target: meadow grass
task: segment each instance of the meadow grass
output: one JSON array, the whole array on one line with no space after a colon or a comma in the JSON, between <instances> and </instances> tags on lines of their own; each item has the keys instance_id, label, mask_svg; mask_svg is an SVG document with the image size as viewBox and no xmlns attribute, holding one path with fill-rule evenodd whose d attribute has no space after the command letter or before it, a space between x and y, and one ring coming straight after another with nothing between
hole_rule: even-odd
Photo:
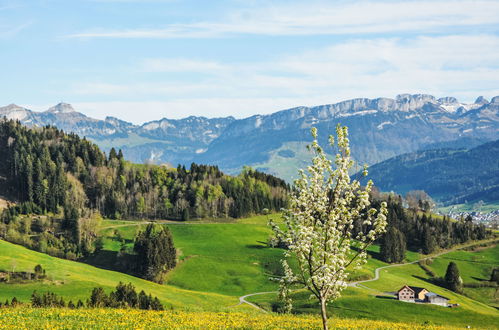
<instances>
[{"instance_id":1,"label":"meadow grass","mask_svg":"<svg viewBox=\"0 0 499 330\"><path fill-rule=\"evenodd\" d=\"M0 240L0 270L7 271L32 271L38 263L46 270L47 280L40 282L34 282L22 284L12 284L0 283L0 302L15 297L24 302L28 302L33 291L37 290L38 292L53 291L67 300L71 299L75 302L79 299L85 301L90 295L91 290L99 285L109 292L120 282L131 283L136 287L138 291L143 290L156 296L168 307L198 310L220 310L237 303L237 299L219 294L207 292L195 292L168 285L161 285L122 273L100 269L86 264L57 258L30 250L21 246Z\"/></svg>"},{"instance_id":2,"label":"meadow grass","mask_svg":"<svg viewBox=\"0 0 499 330\"><path fill-rule=\"evenodd\" d=\"M218 293L228 295L240 296L248 293L277 290L278 284L270 279L281 274L282 269L280 261L283 250L271 248L266 244L272 232L267 224L269 217L279 221L279 214L267 216L255 216L247 218L234 220L229 223L223 223L198 221L185 222L156 222L168 226L172 233L175 245L178 250L180 262L176 268L168 274L167 279L168 284L191 290ZM146 225L139 222L115 222L107 220L102 223L102 233L104 237L104 250L118 252L122 244L115 239L115 232L118 231L121 237L126 240L129 250L133 245L133 239L139 230L143 230ZM370 257L366 266L362 269L352 273L351 280L366 279L374 277L374 268L387 265L375 257L379 256L379 246L371 246L369 249ZM408 261L416 260L419 255L408 251L407 256ZM113 260L107 260L103 257L99 264L109 264ZM112 254L102 254L112 256Z\"/></svg>"},{"instance_id":3,"label":"meadow grass","mask_svg":"<svg viewBox=\"0 0 499 330\"><path fill-rule=\"evenodd\" d=\"M135 277L49 256L28 250L19 246L0 241L0 267L5 269L30 270L38 263L47 269L50 281L42 284L38 283L17 285L0 284L0 299L10 298L15 295L26 301L33 290L49 290L73 299L86 299L94 286L101 285L109 291L120 281L131 282L139 289L158 296L167 308L203 311L247 311L259 312L247 305L237 305L237 297L251 293L277 290L277 284L268 279L279 273L282 250L269 248L266 243L271 232L267 224L268 216L257 216L231 221L210 220L183 222L155 221L170 228L179 254L179 265L166 276L167 285L156 284ZM329 308L334 318L360 318L372 320L402 321L423 324L431 323L445 325L482 327L486 328L499 322L497 310L483 303L448 291L431 283L427 274L419 265L413 264L382 270L380 281L365 283L365 288L348 288L339 299ZM429 265L436 274L444 273L448 260L458 260L465 282L483 278L492 264L497 264L497 249L482 249L478 251L456 251L437 258ZM104 250L100 257L102 263L111 263L122 243L115 239L117 231L130 250L136 233L145 228L146 222L106 220L101 223L101 232L104 236ZM402 303L390 298L388 292L396 291L404 284L423 286L460 304L459 308L452 309L436 306ZM363 269L352 274L353 279L373 278L375 268L388 265L379 260L379 246L374 245L369 248L369 259ZM308 293L296 292L295 312L303 314L311 313L317 314L319 310L316 302L308 299ZM276 302L276 294L248 297L269 311ZM420 260L421 254L407 251L406 262ZM465 262L474 262L481 266L464 265ZM275 220L280 215L272 215Z\"/></svg>"}]
</instances>

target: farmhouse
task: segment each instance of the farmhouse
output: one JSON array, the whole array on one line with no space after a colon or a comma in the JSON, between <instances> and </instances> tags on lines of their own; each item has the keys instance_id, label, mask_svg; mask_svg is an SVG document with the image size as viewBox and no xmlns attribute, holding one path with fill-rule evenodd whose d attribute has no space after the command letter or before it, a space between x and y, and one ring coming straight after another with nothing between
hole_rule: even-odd
<instances>
[{"instance_id":1,"label":"farmhouse","mask_svg":"<svg viewBox=\"0 0 499 330\"><path fill-rule=\"evenodd\" d=\"M409 302L428 303L447 307L451 305L449 305L449 299L432 292L431 292L424 288L404 285L397 293L397 299L401 301Z\"/></svg>"},{"instance_id":2,"label":"farmhouse","mask_svg":"<svg viewBox=\"0 0 499 330\"><path fill-rule=\"evenodd\" d=\"M406 285L400 289L397 293L398 300L405 301L415 302L416 301L421 301L425 300L425 294L429 293L429 291L424 288L412 286L408 286Z\"/></svg>"}]
</instances>

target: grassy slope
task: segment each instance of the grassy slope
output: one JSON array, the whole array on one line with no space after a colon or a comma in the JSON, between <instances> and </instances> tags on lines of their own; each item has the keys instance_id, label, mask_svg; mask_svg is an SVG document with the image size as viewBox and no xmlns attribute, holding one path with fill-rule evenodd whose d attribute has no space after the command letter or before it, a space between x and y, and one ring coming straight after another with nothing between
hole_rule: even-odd
<instances>
[{"instance_id":1,"label":"grassy slope","mask_svg":"<svg viewBox=\"0 0 499 330\"><path fill-rule=\"evenodd\" d=\"M439 276L444 277L448 264L451 260L456 263L460 271L461 276L465 284L474 284L489 280L494 267L499 267L499 245L495 245L494 247L476 251L456 251L435 259L428 267ZM465 295L483 303L499 308L499 294L497 288L464 288Z\"/></svg>"},{"instance_id":2,"label":"grassy slope","mask_svg":"<svg viewBox=\"0 0 499 330\"><path fill-rule=\"evenodd\" d=\"M334 315L344 317L356 317L408 322L430 322L436 324L462 326L470 325L477 327L489 328L499 323L499 311L483 303L449 291L428 282L429 276L416 264L415 264L381 270L380 280L363 284L364 288L349 288L343 293L342 298L335 302L329 311ZM499 256L497 246L477 251L457 251L435 258L430 267L438 276L443 276L449 261L455 261L460 269L465 282L470 282L476 278L483 278L490 274L489 270L491 266L499 264L498 260ZM424 287L429 290L450 298L451 302L459 303L460 307L453 309L437 306L403 303L389 298L389 293L397 290L405 284ZM305 313L317 311L318 307L314 301L308 301L308 293L300 292L295 294L295 308L298 313ZM249 300L269 309L275 299L275 295L251 297ZM467 289L466 293L472 292L476 295L485 290L477 289Z\"/></svg>"},{"instance_id":3,"label":"grassy slope","mask_svg":"<svg viewBox=\"0 0 499 330\"><path fill-rule=\"evenodd\" d=\"M271 291L277 289L277 284L268 280L276 268L280 268L279 260L281 255L281 250L268 248L265 243L270 233L269 229L266 224L268 218L261 216L240 220L236 223L196 223L188 224L180 223L168 225L173 234L175 245L179 251L181 261L174 271L170 273L167 280L168 284L187 289L206 292L212 292L236 296L259 291ZM143 228L143 226L132 226L114 227L113 221L105 221L102 233L106 236L104 249L111 251L118 251L119 243L112 239L115 230L119 230L122 237L126 239L130 247L137 231ZM113 226L112 228L105 229L106 226Z\"/></svg>"},{"instance_id":4,"label":"grassy slope","mask_svg":"<svg viewBox=\"0 0 499 330\"><path fill-rule=\"evenodd\" d=\"M0 240L0 269L10 271L15 267L15 271L32 271L35 265L40 264L46 269L49 281L44 283L36 282L25 284L0 284L0 300L3 301L14 296L23 301L28 301L33 290L44 291L52 291L69 299L75 300L88 298L92 289L97 286L101 286L110 291L119 281L133 283L138 290L143 290L156 296L168 307L193 309L194 310L219 310L237 303L236 299L218 294L189 291L170 286L157 284L121 273L104 270L80 263L53 257L27 249L23 247Z\"/></svg>"},{"instance_id":5,"label":"grassy slope","mask_svg":"<svg viewBox=\"0 0 499 330\"><path fill-rule=\"evenodd\" d=\"M267 225L267 216L256 216L251 218L241 219L231 223L201 223L197 222L168 224L174 238L175 245L180 253L180 264L168 275L168 284L187 289L198 291L214 292L229 295L240 296L248 293L277 290L278 284L268 280L281 269L280 260L283 251L276 249L268 248L265 243L271 232ZM120 247L120 243L113 239L114 233L117 229L120 234L128 243L129 248L133 243L133 238L139 230L143 229L145 225L140 225L140 222L126 222L104 221L102 233L107 237L104 241L104 250L117 252ZM352 279L369 278L374 277L374 269L387 264L372 257L365 268L353 274ZM408 261L416 260L419 254L408 252ZM373 246L370 250L375 256L379 251L379 247ZM100 265L110 261L105 259L100 260Z\"/></svg>"},{"instance_id":6,"label":"grassy slope","mask_svg":"<svg viewBox=\"0 0 499 330\"><path fill-rule=\"evenodd\" d=\"M235 296L256 292L276 290L277 285L268 280L270 273L277 269L281 251L267 248L262 242L266 241L271 230L266 226L267 218L261 216L241 220L231 223L204 223L200 222L167 224L173 233L175 243L181 254L181 264L168 276L168 286L161 286L122 274L100 270L89 266L53 258L10 245L36 255L36 263L31 255L26 262L25 269L31 269L37 263L41 263L57 279L66 279L68 283L58 286L50 286L57 292L86 297L96 281L106 278L109 290L120 278L133 279L138 287L158 295L163 301L178 307L193 307L200 301L198 309L215 310L234 304L236 300L220 294ZM341 299L334 303L332 311L336 316L422 323L427 320L438 324L471 325L484 327L498 322L498 312L490 307L462 296L456 295L427 283L424 271L418 265L409 265L383 271L381 281L366 284L370 289L348 288ZM396 290L405 283L415 285L426 286L431 290L449 297L455 302L461 303L461 308L451 309L435 306L408 304L384 298L375 298L384 292ZM105 248L108 252L119 250L119 243L111 238L117 229L130 245L135 234L144 224L139 222L127 221L104 221L102 232L109 237L105 241ZM301 312L318 312L316 302L307 300L308 294L298 293L297 309ZM82 274L83 270L64 271L67 262L96 274L89 282L84 274L77 280L64 274ZM372 276L374 269L386 264L372 257L359 276L364 275ZM6 286L1 285L0 298L21 292L26 296L33 290L33 286L22 290L12 289L8 293L3 290ZM249 298L267 307L276 298L271 295ZM0 266L11 267L11 258L0 258ZM417 260L419 255L410 251L407 256L408 261ZM46 265L46 258L58 260L53 266ZM375 246L371 248L371 254L375 257L379 248ZM481 250L487 260L492 253ZM12 252L0 249L0 256ZM212 293L184 291L181 288ZM69 281L74 284L77 289L72 289ZM71 290L79 291L72 294ZM18 250L13 256L19 254Z\"/></svg>"}]
</instances>

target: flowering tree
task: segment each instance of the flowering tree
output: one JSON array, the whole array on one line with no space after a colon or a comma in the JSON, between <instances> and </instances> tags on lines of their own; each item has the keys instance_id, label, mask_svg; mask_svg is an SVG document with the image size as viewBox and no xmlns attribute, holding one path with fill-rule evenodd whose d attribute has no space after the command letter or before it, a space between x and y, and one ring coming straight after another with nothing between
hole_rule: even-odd
<instances>
[{"instance_id":1,"label":"flowering tree","mask_svg":"<svg viewBox=\"0 0 499 330\"><path fill-rule=\"evenodd\" d=\"M347 286L346 280L350 269L356 266L359 267L366 262L368 246L381 234L385 231L387 210L386 203L382 203L379 211L370 207L369 193L373 185L371 180L363 189L357 180L350 181L349 170L355 164L350 156L350 152L347 127L336 127L338 153L334 162L335 168L317 142L317 128L312 128L313 143L307 147L314 153L312 165L308 166L307 171L300 170L300 177L296 180L288 209L284 210L283 216L284 228L281 228L271 220L270 224L274 232L273 243L279 242L287 247L282 262L285 274L280 280L280 298L284 300L287 311L291 311L290 285L300 285L309 290L320 302L323 325L327 330L327 303L336 300ZM297 270L293 271L286 260L293 256L297 261ZM353 231L356 220L362 222L362 230ZM329 140L331 147L335 146L334 138L330 135ZM367 168L365 167L363 176L367 175Z\"/></svg>"}]
</instances>

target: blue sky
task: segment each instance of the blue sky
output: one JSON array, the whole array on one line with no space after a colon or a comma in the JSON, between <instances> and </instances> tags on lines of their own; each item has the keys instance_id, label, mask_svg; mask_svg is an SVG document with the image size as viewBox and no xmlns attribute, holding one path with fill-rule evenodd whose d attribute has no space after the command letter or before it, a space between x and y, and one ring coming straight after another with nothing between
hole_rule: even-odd
<instances>
[{"instance_id":1,"label":"blue sky","mask_svg":"<svg viewBox=\"0 0 499 330\"><path fill-rule=\"evenodd\" d=\"M489 98L499 94L499 1L482 0L386 1L288 1L228 0L223 1L155 0L0 0L0 105L16 103L38 111L61 101L71 103L79 111L96 118L112 115L136 123L163 118L178 118L194 115L212 117L232 115L240 118L259 113L269 113L294 106L326 104L357 97L392 97L400 93L425 93L437 96L453 96L464 102L472 102L479 94Z\"/></svg>"}]
</instances>

